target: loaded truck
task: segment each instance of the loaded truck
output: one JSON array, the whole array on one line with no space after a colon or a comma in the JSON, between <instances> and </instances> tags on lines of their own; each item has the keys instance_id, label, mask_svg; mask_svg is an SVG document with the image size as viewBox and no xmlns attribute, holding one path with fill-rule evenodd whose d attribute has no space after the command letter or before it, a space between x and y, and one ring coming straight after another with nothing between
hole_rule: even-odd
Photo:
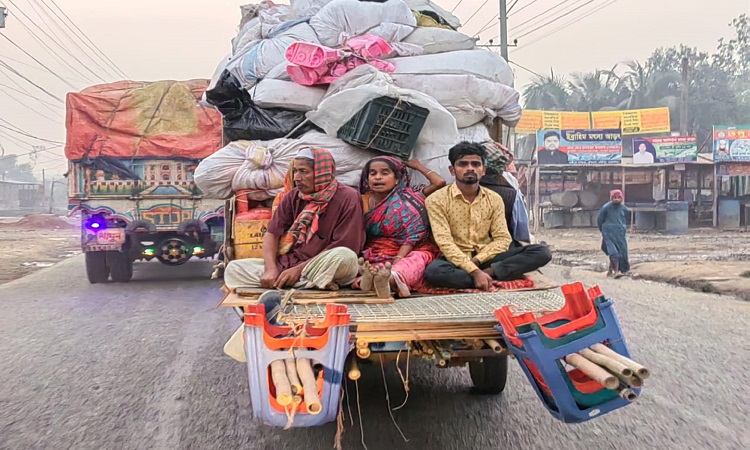
<instances>
[{"instance_id":1,"label":"loaded truck","mask_svg":"<svg viewBox=\"0 0 750 450\"><path fill-rule=\"evenodd\" d=\"M69 161L68 173L69 213L81 216L81 247L85 255L86 274L90 283L126 282L132 279L134 261L155 259L167 266L184 265L191 257L211 258L217 255L223 242L224 224L224 201L206 198L195 184L192 173L200 161L222 146L222 118L215 110L197 105L208 84L208 80L193 80L184 82L166 81L143 83L126 81L90 87L67 96L66 129L66 155Z\"/></svg>"}]
</instances>

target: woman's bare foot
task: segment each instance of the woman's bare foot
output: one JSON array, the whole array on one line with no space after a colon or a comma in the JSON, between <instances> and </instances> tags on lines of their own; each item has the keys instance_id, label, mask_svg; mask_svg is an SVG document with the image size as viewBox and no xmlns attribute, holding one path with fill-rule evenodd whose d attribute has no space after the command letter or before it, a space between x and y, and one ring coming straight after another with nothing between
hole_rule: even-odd
<instances>
[{"instance_id":1,"label":"woman's bare foot","mask_svg":"<svg viewBox=\"0 0 750 450\"><path fill-rule=\"evenodd\" d=\"M360 283L360 289L365 292L372 291L374 286L373 281L373 276L374 274L371 270L371 265L362 258L358 258L359 266L362 277Z\"/></svg>"},{"instance_id":2,"label":"woman's bare foot","mask_svg":"<svg viewBox=\"0 0 750 450\"><path fill-rule=\"evenodd\" d=\"M386 263L383 267L375 271L373 275L373 282L376 294L377 297L382 299L391 298L391 288L390 284L391 278L391 263Z\"/></svg>"},{"instance_id":3,"label":"woman's bare foot","mask_svg":"<svg viewBox=\"0 0 750 450\"><path fill-rule=\"evenodd\" d=\"M391 275L390 282L391 292L395 292L398 293L399 298L403 298L410 297L411 293L408 285L405 284L401 278L398 273L392 270Z\"/></svg>"}]
</instances>

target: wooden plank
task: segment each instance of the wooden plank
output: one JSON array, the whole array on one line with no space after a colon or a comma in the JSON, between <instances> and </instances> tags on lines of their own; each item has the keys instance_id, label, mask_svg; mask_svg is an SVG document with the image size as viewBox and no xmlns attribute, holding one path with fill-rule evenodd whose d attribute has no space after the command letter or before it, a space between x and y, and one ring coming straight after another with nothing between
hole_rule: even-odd
<instances>
[{"instance_id":1,"label":"wooden plank","mask_svg":"<svg viewBox=\"0 0 750 450\"><path fill-rule=\"evenodd\" d=\"M301 305L312 305L335 304L391 304L395 303L395 299L392 297L385 299L374 297L338 297L316 298L297 298L296 295L293 299L294 304Z\"/></svg>"},{"instance_id":2,"label":"wooden plank","mask_svg":"<svg viewBox=\"0 0 750 450\"><path fill-rule=\"evenodd\" d=\"M302 298L295 294L294 299L294 303L300 305L308 305L341 304L392 304L396 302L393 297L386 299L381 299L371 296L367 297L363 296L334 297L326 296L315 296L309 299L306 295ZM241 296L234 292L230 292L225 296L220 305L224 307L240 307L257 304L259 294L255 296Z\"/></svg>"},{"instance_id":3,"label":"wooden plank","mask_svg":"<svg viewBox=\"0 0 750 450\"><path fill-rule=\"evenodd\" d=\"M372 292L366 292L359 290L345 289L337 291L332 291L310 290L305 289L301 290L296 290L294 297L301 299L327 299L334 298L373 297ZM264 288L238 288L234 291L241 297L258 298L260 295L268 290Z\"/></svg>"},{"instance_id":4,"label":"wooden plank","mask_svg":"<svg viewBox=\"0 0 750 450\"><path fill-rule=\"evenodd\" d=\"M501 333L495 330L481 330L453 331L448 333L435 330L425 330L427 331L397 332L383 332L379 333L361 332L353 332L353 338L367 342L393 342L417 340L435 340L458 339L496 339L502 337Z\"/></svg>"}]
</instances>

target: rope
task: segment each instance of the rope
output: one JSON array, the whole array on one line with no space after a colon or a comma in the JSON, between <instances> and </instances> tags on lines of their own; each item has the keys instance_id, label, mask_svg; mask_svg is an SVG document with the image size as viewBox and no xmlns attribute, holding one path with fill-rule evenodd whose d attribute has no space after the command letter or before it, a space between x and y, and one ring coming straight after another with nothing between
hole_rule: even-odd
<instances>
[{"instance_id":1,"label":"rope","mask_svg":"<svg viewBox=\"0 0 750 450\"><path fill-rule=\"evenodd\" d=\"M407 351L406 374L405 378L400 368L399 361L401 351L400 349L396 359L396 368L404 386L405 398L403 404L393 409L394 411L398 410L402 408L406 405L408 401L410 388L409 387L410 360L411 352L411 347L410 343L407 343Z\"/></svg>"},{"instance_id":2,"label":"rope","mask_svg":"<svg viewBox=\"0 0 750 450\"><path fill-rule=\"evenodd\" d=\"M334 443L334 450L342 450L342 440L344 432L345 432L344 423L343 400L344 396L344 388L342 385L341 390L338 412L337 417L337 432L335 436Z\"/></svg>"},{"instance_id":3,"label":"rope","mask_svg":"<svg viewBox=\"0 0 750 450\"><path fill-rule=\"evenodd\" d=\"M400 96L398 96L396 105L392 109L388 117L384 120L379 129L372 138L366 147L370 148L373 143L377 139L384 128L395 113L399 106L401 105L402 101Z\"/></svg>"},{"instance_id":4,"label":"rope","mask_svg":"<svg viewBox=\"0 0 750 450\"><path fill-rule=\"evenodd\" d=\"M383 376L384 386L386 394L386 398L388 409L388 411L394 425L398 431L405 443L408 443L409 441L404 434L394 418L390 402L388 387L388 385L385 373L383 361L382 354L379 354L382 376Z\"/></svg>"},{"instance_id":5,"label":"rope","mask_svg":"<svg viewBox=\"0 0 750 450\"><path fill-rule=\"evenodd\" d=\"M356 395L359 420L359 422L361 433L361 443L365 450L369 450L365 443L363 423L362 418L360 398L358 383L358 380L355 380Z\"/></svg>"}]
</instances>

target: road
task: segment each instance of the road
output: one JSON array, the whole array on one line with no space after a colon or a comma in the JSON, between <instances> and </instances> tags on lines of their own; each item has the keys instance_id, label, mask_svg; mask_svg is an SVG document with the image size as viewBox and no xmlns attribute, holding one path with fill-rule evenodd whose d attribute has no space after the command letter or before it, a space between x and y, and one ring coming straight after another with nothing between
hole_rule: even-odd
<instances>
[{"instance_id":1,"label":"road","mask_svg":"<svg viewBox=\"0 0 750 450\"><path fill-rule=\"evenodd\" d=\"M129 284L89 285L83 275L82 259L77 257L0 287L0 449L332 449L336 426L285 431L253 424L244 366L222 355L222 346L239 324L232 311L215 309L220 296L218 281L209 281L210 264L195 262L176 270L153 263L136 265L136 280ZM629 280L604 280L597 274L553 268L547 272L561 281L578 279L588 284L601 282L605 293L616 300L616 308L633 355L654 370L638 403L582 425L566 425L553 420L540 404L514 362L507 391L499 398L470 396L468 370L458 368L437 370L426 364L413 364L409 404L393 414L409 442L403 441L388 414L380 368L366 370L360 388L365 443L369 449L655 449L749 449L750 349L747 342L750 303L653 283ZM359 426L352 427L347 416L344 449L362 448ZM387 374L392 404L402 401L401 382L392 371ZM355 398L350 402L357 423Z\"/></svg>"}]
</instances>

